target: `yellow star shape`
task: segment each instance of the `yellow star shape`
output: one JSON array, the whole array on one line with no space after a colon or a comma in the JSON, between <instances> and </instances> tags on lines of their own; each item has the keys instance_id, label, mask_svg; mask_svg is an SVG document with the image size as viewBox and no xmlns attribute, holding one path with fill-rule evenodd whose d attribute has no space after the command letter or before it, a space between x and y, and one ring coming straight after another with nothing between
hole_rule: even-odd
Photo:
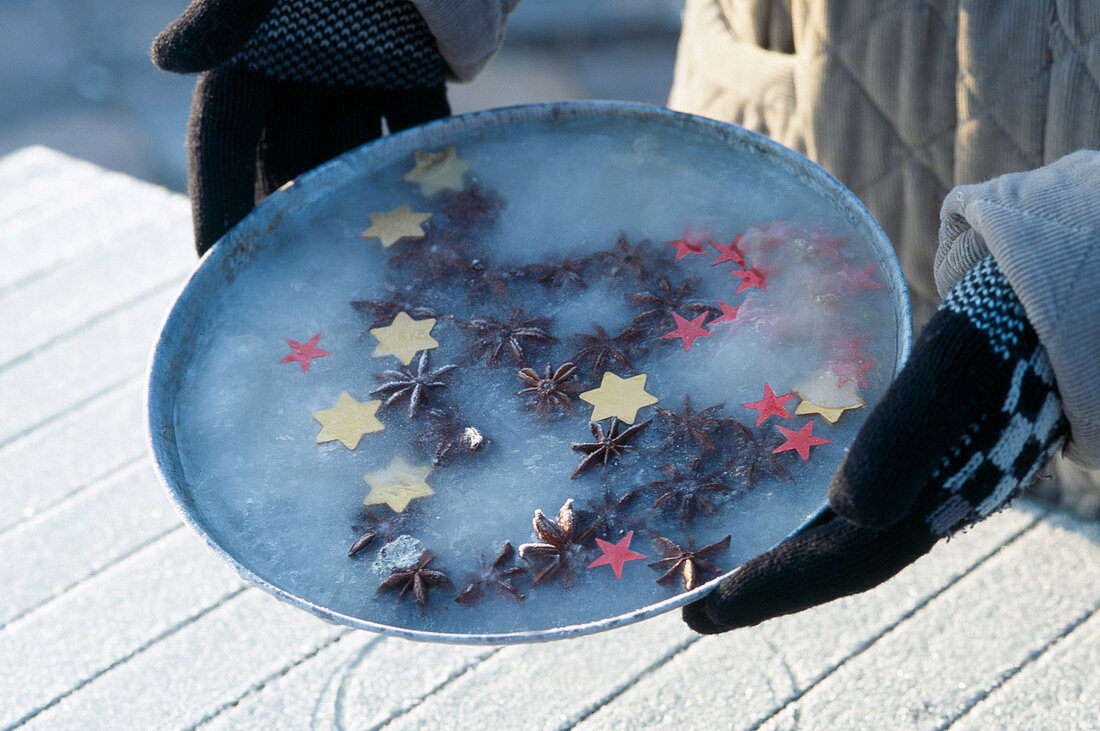
<instances>
[{"instance_id":1,"label":"yellow star shape","mask_svg":"<svg viewBox=\"0 0 1100 731\"><path fill-rule=\"evenodd\" d=\"M813 373L801 383L795 386L793 390L799 395L801 401L796 410L796 415L818 414L834 425L845 411L862 408L865 404L858 394L857 386L851 380L841 384L836 374L828 367L823 367Z\"/></svg>"},{"instance_id":2,"label":"yellow star shape","mask_svg":"<svg viewBox=\"0 0 1100 731\"><path fill-rule=\"evenodd\" d=\"M624 379L609 371L605 371L599 388L581 393L579 398L595 406L590 421L597 421L614 416L628 424L633 424L640 408L657 403L658 399L644 390L647 376L643 374Z\"/></svg>"},{"instance_id":3,"label":"yellow star shape","mask_svg":"<svg viewBox=\"0 0 1100 731\"><path fill-rule=\"evenodd\" d=\"M356 448L362 436L368 433L381 431L386 427L375 417L382 401L376 400L360 402L346 393L342 393L334 407L313 412L312 417L322 424L322 428L316 439L317 443L340 441L347 449L352 450Z\"/></svg>"},{"instance_id":4,"label":"yellow star shape","mask_svg":"<svg viewBox=\"0 0 1100 731\"><path fill-rule=\"evenodd\" d=\"M401 456L395 456L386 468L366 474L363 479L372 488L362 503L368 505L384 503L388 505L396 512L403 512L413 499L430 496L435 493L425 480L433 469L429 465L417 466L408 464Z\"/></svg>"},{"instance_id":5,"label":"yellow star shape","mask_svg":"<svg viewBox=\"0 0 1100 731\"><path fill-rule=\"evenodd\" d=\"M401 240L407 238L416 239L423 238L424 234L422 224L430 218L432 213L413 212L408 204L402 204L390 212L370 214L371 226L360 233L360 238L365 239L378 239L384 248L389 248Z\"/></svg>"},{"instance_id":6,"label":"yellow star shape","mask_svg":"<svg viewBox=\"0 0 1100 731\"><path fill-rule=\"evenodd\" d=\"M819 414L831 424L836 424L844 411L862 408L866 404L861 400L854 404L836 407L832 407L824 406L804 399L800 402L794 414L798 415Z\"/></svg>"},{"instance_id":7,"label":"yellow star shape","mask_svg":"<svg viewBox=\"0 0 1100 731\"><path fill-rule=\"evenodd\" d=\"M439 152L415 151L416 166L402 177L404 181L419 185L424 196L429 197L443 190L461 191L464 186L463 177L471 166L458 157L456 147L451 146Z\"/></svg>"},{"instance_id":8,"label":"yellow star shape","mask_svg":"<svg viewBox=\"0 0 1100 731\"><path fill-rule=\"evenodd\" d=\"M430 334L436 322L436 318L426 318L422 320L413 320L406 312L400 311L389 326L371 328L370 333L380 342L372 353L372 357L381 357L394 354L404 365L409 365L418 351L437 348L439 344Z\"/></svg>"}]
</instances>

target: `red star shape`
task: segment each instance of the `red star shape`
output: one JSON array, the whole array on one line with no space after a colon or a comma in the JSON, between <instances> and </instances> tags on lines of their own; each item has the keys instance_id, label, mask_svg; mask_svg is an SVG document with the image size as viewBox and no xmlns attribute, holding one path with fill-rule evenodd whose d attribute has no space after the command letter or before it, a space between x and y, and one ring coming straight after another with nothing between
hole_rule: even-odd
<instances>
[{"instance_id":1,"label":"red star shape","mask_svg":"<svg viewBox=\"0 0 1100 731\"><path fill-rule=\"evenodd\" d=\"M734 269L729 272L741 280L741 284L735 293L740 293L752 287L757 287L763 290L767 291L767 283L764 275L756 269L752 268L744 270Z\"/></svg>"},{"instance_id":2,"label":"red star shape","mask_svg":"<svg viewBox=\"0 0 1100 731\"><path fill-rule=\"evenodd\" d=\"M719 323L734 322L738 316L738 312L741 306L734 307L722 301L718 301L718 305L721 310L721 314L709 322L708 325L712 326Z\"/></svg>"},{"instance_id":3,"label":"red star shape","mask_svg":"<svg viewBox=\"0 0 1100 731\"><path fill-rule=\"evenodd\" d=\"M765 386L763 399L759 401L741 404L741 406L759 411L755 426L758 426L771 416L778 416L787 419L792 418L784 407L785 403L794 397L793 393L780 396L776 396L767 382Z\"/></svg>"},{"instance_id":4,"label":"red star shape","mask_svg":"<svg viewBox=\"0 0 1100 731\"><path fill-rule=\"evenodd\" d=\"M841 360L832 362L832 368L837 377L838 381L842 384L855 379L861 388L869 388L869 382L866 376L867 372L875 365L877 361L863 358L855 360Z\"/></svg>"},{"instance_id":5,"label":"red star shape","mask_svg":"<svg viewBox=\"0 0 1100 731\"><path fill-rule=\"evenodd\" d=\"M865 269L848 269L844 271L840 275L846 288L852 291L857 292L873 289L884 289L883 285L873 278L872 275L877 265L873 264Z\"/></svg>"},{"instance_id":6,"label":"red star shape","mask_svg":"<svg viewBox=\"0 0 1100 731\"><path fill-rule=\"evenodd\" d=\"M689 352L693 343L696 338L709 336L713 334L702 327L703 321L707 317L706 313L701 314L691 320L684 318L677 313L673 313L674 320L676 324L676 329L659 337L664 338L680 338L684 346L685 352Z\"/></svg>"},{"instance_id":7,"label":"red star shape","mask_svg":"<svg viewBox=\"0 0 1100 731\"><path fill-rule=\"evenodd\" d=\"M686 228L683 237L677 240L664 242L665 244L675 248L677 251L674 261L678 260L689 254L703 254L703 245L698 235L693 235Z\"/></svg>"},{"instance_id":8,"label":"red star shape","mask_svg":"<svg viewBox=\"0 0 1100 731\"><path fill-rule=\"evenodd\" d=\"M629 545L633 536L633 530L624 536L620 541L614 544L599 538L595 539L603 554L588 565L590 567L595 567L608 564L612 569L617 579L621 579L623 564L628 561L645 559L646 556L630 550Z\"/></svg>"},{"instance_id":9,"label":"red star shape","mask_svg":"<svg viewBox=\"0 0 1100 731\"><path fill-rule=\"evenodd\" d=\"M868 388L869 384L866 374L877 362L863 354L863 348L869 341L869 337L861 336L846 335L837 339L831 344L830 348L834 356L830 362L830 366L841 384L855 379L861 388Z\"/></svg>"},{"instance_id":10,"label":"red star shape","mask_svg":"<svg viewBox=\"0 0 1100 731\"><path fill-rule=\"evenodd\" d=\"M840 247L848 241L844 237L824 238L819 235L815 235L813 243L814 249L822 255L829 256L835 258L840 255Z\"/></svg>"},{"instance_id":11,"label":"red star shape","mask_svg":"<svg viewBox=\"0 0 1100 731\"><path fill-rule=\"evenodd\" d=\"M303 372L307 372L309 368L311 359L332 354L328 351L324 351L316 347L322 333L317 333L311 339L304 343L300 343L287 338L287 342L293 352L279 361L280 363L299 362Z\"/></svg>"},{"instance_id":12,"label":"red star shape","mask_svg":"<svg viewBox=\"0 0 1100 731\"><path fill-rule=\"evenodd\" d=\"M831 443L833 441L811 435L815 421L812 419L799 430L788 429L777 425L777 428L788 440L772 451L777 453L794 449L804 461L808 462L810 447Z\"/></svg>"},{"instance_id":13,"label":"red star shape","mask_svg":"<svg viewBox=\"0 0 1100 731\"><path fill-rule=\"evenodd\" d=\"M763 237L760 245L762 249L769 249L787 242L788 238L788 233L791 226L787 221L780 219L764 227L761 231Z\"/></svg>"},{"instance_id":14,"label":"red star shape","mask_svg":"<svg viewBox=\"0 0 1100 731\"><path fill-rule=\"evenodd\" d=\"M739 266L745 266L745 261L743 255L737 246L742 236L738 235L729 245L720 244L712 241L709 244L719 252L718 258L710 265L713 266L728 261L732 261Z\"/></svg>"},{"instance_id":15,"label":"red star shape","mask_svg":"<svg viewBox=\"0 0 1100 731\"><path fill-rule=\"evenodd\" d=\"M868 336L844 335L833 340L829 347L831 351L838 358L863 361L866 357L862 351L863 347L869 343L870 339Z\"/></svg>"}]
</instances>

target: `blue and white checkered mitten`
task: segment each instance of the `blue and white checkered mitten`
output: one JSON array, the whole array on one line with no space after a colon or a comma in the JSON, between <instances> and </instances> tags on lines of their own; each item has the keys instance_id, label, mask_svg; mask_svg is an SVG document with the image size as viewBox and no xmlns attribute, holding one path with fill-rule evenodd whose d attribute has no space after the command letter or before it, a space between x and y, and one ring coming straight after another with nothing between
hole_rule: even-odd
<instances>
[{"instance_id":1,"label":"blue and white checkered mitten","mask_svg":"<svg viewBox=\"0 0 1100 731\"><path fill-rule=\"evenodd\" d=\"M985 258L958 282L922 333L907 364L862 427L829 488L830 509L812 525L773 550L751 560L707 597L685 608L685 619L697 632L712 633L753 624L868 589L888 579L931 548L937 540L979 520L1003 506L1032 481L1066 437L1068 429L1048 358L1012 289L992 258Z\"/></svg>"}]
</instances>

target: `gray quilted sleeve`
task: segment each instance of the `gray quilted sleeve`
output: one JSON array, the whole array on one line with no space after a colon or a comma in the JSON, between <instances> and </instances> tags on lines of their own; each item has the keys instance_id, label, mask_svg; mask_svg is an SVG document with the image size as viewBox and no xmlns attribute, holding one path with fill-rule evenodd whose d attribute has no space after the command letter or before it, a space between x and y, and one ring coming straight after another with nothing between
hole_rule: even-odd
<instances>
[{"instance_id":1,"label":"gray quilted sleeve","mask_svg":"<svg viewBox=\"0 0 1100 731\"><path fill-rule=\"evenodd\" d=\"M1084 468L1100 469L1100 151L1079 151L1034 171L1004 175L984 183L958 186L947 195L941 213L940 241L935 260L936 285L943 295L986 253L992 254L1021 301L1029 319L1049 355L1071 430L1065 455Z\"/></svg>"},{"instance_id":2,"label":"gray quilted sleeve","mask_svg":"<svg viewBox=\"0 0 1100 731\"><path fill-rule=\"evenodd\" d=\"M502 44L508 17L518 4L520 0L412 0L426 22L450 71L450 76L457 81L464 82L472 80L497 52Z\"/></svg>"}]
</instances>

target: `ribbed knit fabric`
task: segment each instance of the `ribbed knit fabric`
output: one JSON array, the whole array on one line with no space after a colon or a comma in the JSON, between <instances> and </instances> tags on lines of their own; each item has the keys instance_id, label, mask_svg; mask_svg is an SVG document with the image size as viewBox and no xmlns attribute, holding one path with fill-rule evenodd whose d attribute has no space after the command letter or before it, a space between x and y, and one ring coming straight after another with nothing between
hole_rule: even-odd
<instances>
[{"instance_id":1,"label":"ribbed knit fabric","mask_svg":"<svg viewBox=\"0 0 1100 731\"><path fill-rule=\"evenodd\" d=\"M274 81L265 74L232 64L225 64L201 75L196 88L189 133L189 190L192 204L196 248L200 256L248 213L255 203L287 182L328 159L382 135L382 118L392 132L450 114L445 89L374 89Z\"/></svg>"},{"instance_id":2,"label":"ribbed knit fabric","mask_svg":"<svg viewBox=\"0 0 1100 731\"><path fill-rule=\"evenodd\" d=\"M425 20L410 0L193 0L186 10L155 39L152 50L154 62L161 68L182 72L204 70L196 86L189 131L189 188L192 204L196 249L201 256L264 197L310 168L381 135L384 122L392 132L450 114L444 81L445 63Z\"/></svg>"},{"instance_id":3,"label":"ribbed knit fabric","mask_svg":"<svg viewBox=\"0 0 1100 731\"><path fill-rule=\"evenodd\" d=\"M699 632L711 633L751 624L865 590L885 581L931 548L936 541L991 514L1029 484L1063 441L1067 430L1049 361L1009 284L990 257L979 262L950 293L919 338L908 363L862 427L829 489L830 510L816 524L762 556L752 559L708 597L684 609L685 620Z\"/></svg>"},{"instance_id":4,"label":"ribbed knit fabric","mask_svg":"<svg viewBox=\"0 0 1100 731\"><path fill-rule=\"evenodd\" d=\"M233 61L282 81L302 81L328 86L339 85L399 89L440 87L444 82L445 64L425 20L409 0L279 0Z\"/></svg>"}]
</instances>

